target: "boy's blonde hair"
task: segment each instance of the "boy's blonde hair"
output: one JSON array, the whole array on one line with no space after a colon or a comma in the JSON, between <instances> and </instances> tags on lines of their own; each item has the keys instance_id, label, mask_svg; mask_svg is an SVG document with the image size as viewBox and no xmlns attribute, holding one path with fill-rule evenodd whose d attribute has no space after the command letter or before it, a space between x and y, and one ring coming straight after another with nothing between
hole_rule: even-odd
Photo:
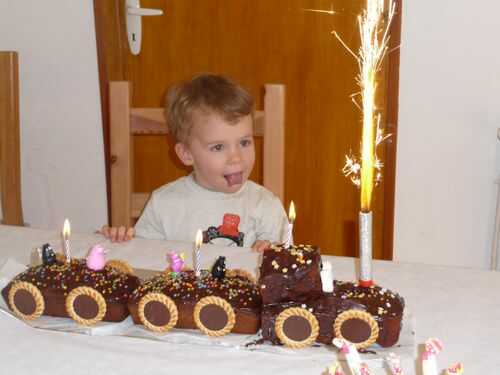
<instances>
[{"instance_id":1,"label":"boy's blonde hair","mask_svg":"<svg viewBox=\"0 0 500 375\"><path fill-rule=\"evenodd\" d=\"M220 116L229 123L234 123L240 118L253 113L253 100L251 95L245 89L226 77L212 74L204 74L196 76L190 81L184 82L170 89L168 93L165 108L167 122L170 134L172 134L176 141L186 143L188 140L193 123L194 113L198 111L205 113L214 113Z\"/></svg>"}]
</instances>

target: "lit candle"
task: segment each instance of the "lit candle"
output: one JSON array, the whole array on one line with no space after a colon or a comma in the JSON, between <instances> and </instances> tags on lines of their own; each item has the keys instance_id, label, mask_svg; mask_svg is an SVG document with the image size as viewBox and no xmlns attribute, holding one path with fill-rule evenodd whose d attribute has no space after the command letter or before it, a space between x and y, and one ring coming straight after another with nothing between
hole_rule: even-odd
<instances>
[{"instance_id":1,"label":"lit candle","mask_svg":"<svg viewBox=\"0 0 500 375\"><path fill-rule=\"evenodd\" d=\"M63 239L63 247L66 258L66 262L70 264L71 258L71 254L69 238L71 233L70 224L68 219L65 219L63 227L62 235Z\"/></svg>"},{"instance_id":2,"label":"lit candle","mask_svg":"<svg viewBox=\"0 0 500 375\"><path fill-rule=\"evenodd\" d=\"M194 261L195 271L196 276L199 277L201 273L201 253L200 249L203 241L203 236L202 232L199 228L196 234L194 253L195 257Z\"/></svg>"},{"instance_id":3,"label":"lit candle","mask_svg":"<svg viewBox=\"0 0 500 375\"><path fill-rule=\"evenodd\" d=\"M285 243L285 247L288 248L292 246L293 246L293 228L294 222L296 215L293 201L291 201L289 209L289 221L288 226L287 235Z\"/></svg>"}]
</instances>

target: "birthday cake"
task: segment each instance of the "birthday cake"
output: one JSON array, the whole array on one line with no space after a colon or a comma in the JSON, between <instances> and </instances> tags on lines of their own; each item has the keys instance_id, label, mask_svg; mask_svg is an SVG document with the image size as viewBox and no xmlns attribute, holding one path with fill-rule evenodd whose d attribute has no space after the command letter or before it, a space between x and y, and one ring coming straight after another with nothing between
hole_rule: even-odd
<instances>
[{"instance_id":1,"label":"birthday cake","mask_svg":"<svg viewBox=\"0 0 500 375\"><path fill-rule=\"evenodd\" d=\"M318 247L300 245L288 247L274 245L264 253L259 280L263 300L262 317L262 337L276 344L280 343L290 347L297 348L308 346L315 342L331 344L334 337L345 339L355 344L359 348L365 348L375 343L385 347L395 345L399 338L404 307L404 299L397 294L375 285L364 287L348 282L322 280L322 264Z\"/></svg>"},{"instance_id":2,"label":"birthday cake","mask_svg":"<svg viewBox=\"0 0 500 375\"><path fill-rule=\"evenodd\" d=\"M139 285L139 279L130 273L131 269L126 263L119 261L110 261L106 264L103 257L96 259L103 251L102 247L96 246L91 251L88 259L72 259L68 260L57 257L50 247L44 247L43 264L31 267L18 275L2 290L2 296L15 315L24 320L32 320L44 315L59 317L69 317L82 325L92 325L100 321L118 322L124 320L129 314L127 307L127 302L131 294ZM102 265L96 264L96 260L102 261Z\"/></svg>"},{"instance_id":3,"label":"birthday cake","mask_svg":"<svg viewBox=\"0 0 500 375\"><path fill-rule=\"evenodd\" d=\"M261 299L258 287L247 272L235 270L225 270L225 257L219 257L211 271L201 270L198 277L195 271L189 270L166 271L143 282L134 292L131 297L128 305L132 318L136 324L142 324L147 328L156 332L166 332L172 328L200 329L204 333L211 336L221 336L230 332L251 334L256 332L260 329Z\"/></svg>"}]
</instances>

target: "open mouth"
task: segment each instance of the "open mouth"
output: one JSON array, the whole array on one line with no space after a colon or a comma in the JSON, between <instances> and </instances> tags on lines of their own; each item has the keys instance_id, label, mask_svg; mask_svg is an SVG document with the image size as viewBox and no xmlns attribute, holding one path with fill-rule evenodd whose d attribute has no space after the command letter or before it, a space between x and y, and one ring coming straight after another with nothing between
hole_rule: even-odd
<instances>
[{"instance_id":1,"label":"open mouth","mask_svg":"<svg viewBox=\"0 0 500 375\"><path fill-rule=\"evenodd\" d=\"M241 172L236 172L238 173L227 174L223 175L226 180L229 187L240 184L242 184L243 178L243 173Z\"/></svg>"}]
</instances>

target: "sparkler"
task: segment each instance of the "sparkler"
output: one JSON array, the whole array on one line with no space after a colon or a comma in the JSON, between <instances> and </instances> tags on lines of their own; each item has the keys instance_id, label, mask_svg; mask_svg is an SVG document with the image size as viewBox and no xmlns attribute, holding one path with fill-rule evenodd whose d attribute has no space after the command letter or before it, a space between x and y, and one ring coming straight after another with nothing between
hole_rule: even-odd
<instances>
[{"instance_id":1,"label":"sparkler","mask_svg":"<svg viewBox=\"0 0 500 375\"><path fill-rule=\"evenodd\" d=\"M356 80L361 92L351 95L351 99L362 112L362 130L361 153L359 157L351 154L345 156L346 161L342 170L343 174L351 180L353 184L360 188L361 211L359 215L360 250L360 285L368 287L373 284L371 267L372 249L372 214L371 210L374 186L381 180L383 164L377 156L377 147L391 135L384 135L381 125L381 116L376 107L375 101L377 92L377 74L388 51L389 41L389 28L395 13L395 0L388 0L387 16L384 23L384 8L385 0L366 0L366 9L357 17L360 36L360 46L357 54L351 50L334 29L332 33L357 62L359 69ZM332 14L336 13L332 7L331 11L325 11L310 9L304 10ZM358 103L358 96L362 98Z\"/></svg>"},{"instance_id":2,"label":"sparkler","mask_svg":"<svg viewBox=\"0 0 500 375\"><path fill-rule=\"evenodd\" d=\"M360 255L360 285L368 287L373 284L371 264L372 254L372 214L371 210L374 186L380 181L383 164L376 155L377 147L390 136L384 134L380 125L381 117L377 110L375 102L377 90L377 74L380 70L382 62L388 50L389 34L389 28L395 13L395 5L394 0L388 0L387 22L383 25L385 0L366 0L366 8L358 18L360 37L360 47L357 55L353 52L335 31L332 32L342 45L357 60L359 71L356 80L360 88L359 94L355 94L351 97L356 106L362 110L362 127L361 156L346 155L346 162L342 170L345 176L350 178L353 183L360 188L361 211L359 215ZM361 104L357 100L357 95L361 95Z\"/></svg>"},{"instance_id":3,"label":"sparkler","mask_svg":"<svg viewBox=\"0 0 500 375\"><path fill-rule=\"evenodd\" d=\"M384 14L384 0L367 0L365 10L358 18L358 22L361 42L358 54L354 53L335 31L331 31L344 47L357 60L359 71L356 80L360 88L361 103L359 104L353 95L353 101L362 111L362 129L361 158L346 155L346 163L343 169L344 175L350 178L353 183L361 188L361 211L367 213L371 211L372 198L374 185L380 181L383 164L378 158L376 153L377 147L391 135L385 135L380 125L381 117L377 110L375 103L377 88L376 78L388 49L389 35L389 28L395 13L395 4L393 0L389 0L388 7L387 20L384 27L381 26Z\"/></svg>"}]
</instances>

